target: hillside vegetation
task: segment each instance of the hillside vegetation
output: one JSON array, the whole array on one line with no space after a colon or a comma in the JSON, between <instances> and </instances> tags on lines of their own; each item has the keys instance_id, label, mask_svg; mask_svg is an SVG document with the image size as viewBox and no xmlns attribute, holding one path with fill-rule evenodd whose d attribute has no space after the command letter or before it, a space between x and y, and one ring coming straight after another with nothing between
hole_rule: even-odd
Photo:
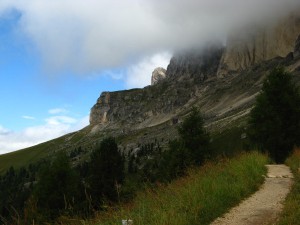
<instances>
[{"instance_id":1,"label":"hillside vegetation","mask_svg":"<svg viewBox=\"0 0 300 225\"><path fill-rule=\"evenodd\" d=\"M17 169L22 167L27 166L31 163L33 163L41 159L45 158L50 155L49 154L53 153L53 149L54 145L55 147L64 142L64 137L60 137L60 138L55 139L35 146L24 149L17 151L1 155L0 156L0 175L4 173L6 171L11 167L13 167Z\"/></svg>"},{"instance_id":2,"label":"hillside vegetation","mask_svg":"<svg viewBox=\"0 0 300 225\"><path fill-rule=\"evenodd\" d=\"M264 166L269 159L263 154L267 152L274 162L282 162L288 157L294 146L299 146L300 116L300 99L299 90L296 86L300 83L300 36L295 43L289 43L296 48L288 55L277 54L272 58L246 63L246 67L227 70L223 55L228 56L228 50L222 46L216 46L175 55L171 60L166 73L166 78L155 85L139 89L102 93L90 112L90 125L81 130L33 147L0 156L0 224L43 224L47 223L72 224L120 224L122 219L132 219L135 224L208 224L255 191L263 181L263 174L267 172ZM288 216L292 208L297 206L298 192L298 177L296 183L282 218L289 218L285 224L296 224L297 215ZM295 172L299 166L298 155L294 154L288 161ZM237 51L248 57L249 52L239 48L241 44L235 45ZM241 155L242 150L257 149L263 153L245 153ZM283 65L286 69L273 69ZM232 54L229 58L236 59Z\"/></svg>"},{"instance_id":3,"label":"hillside vegetation","mask_svg":"<svg viewBox=\"0 0 300 225\"><path fill-rule=\"evenodd\" d=\"M93 221L85 221L84 224L96 224L100 225L116 224L120 224L122 219L132 219L134 223L139 225L148 224L154 225L171 224L183 225L194 224L208 224L245 198L257 190L264 180L262 175L266 173L265 165L268 161L266 156L256 152L246 153L232 159L225 159L221 160L217 163L210 162L199 168L194 168L189 170L187 176L178 179L168 185L159 185L152 188L148 188L144 191L139 193L133 202L116 208L111 208L104 212L100 212ZM74 220L64 220L64 224L74 224Z\"/></svg>"},{"instance_id":4,"label":"hillside vegetation","mask_svg":"<svg viewBox=\"0 0 300 225\"><path fill-rule=\"evenodd\" d=\"M300 219L300 210L299 206L300 202L300 175L299 171L300 165L300 149L296 149L292 155L286 160L286 164L290 167L294 175L294 183L292 189L285 202L283 211L277 225L289 225L291 224L296 225L300 224L299 217Z\"/></svg>"}]
</instances>

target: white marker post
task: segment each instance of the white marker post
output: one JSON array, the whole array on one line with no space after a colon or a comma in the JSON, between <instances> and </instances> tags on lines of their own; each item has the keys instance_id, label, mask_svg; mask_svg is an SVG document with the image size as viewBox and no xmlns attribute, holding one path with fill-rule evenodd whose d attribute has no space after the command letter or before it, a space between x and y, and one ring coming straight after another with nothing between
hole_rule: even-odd
<instances>
[{"instance_id":1,"label":"white marker post","mask_svg":"<svg viewBox=\"0 0 300 225\"><path fill-rule=\"evenodd\" d=\"M133 225L133 221L129 219L125 220L122 220L122 225Z\"/></svg>"}]
</instances>

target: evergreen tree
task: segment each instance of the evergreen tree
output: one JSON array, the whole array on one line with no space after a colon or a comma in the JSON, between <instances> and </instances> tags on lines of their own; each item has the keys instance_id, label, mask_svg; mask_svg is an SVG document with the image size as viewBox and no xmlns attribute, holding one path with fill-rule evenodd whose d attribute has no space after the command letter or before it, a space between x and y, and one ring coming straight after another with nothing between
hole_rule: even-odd
<instances>
[{"instance_id":1,"label":"evergreen tree","mask_svg":"<svg viewBox=\"0 0 300 225\"><path fill-rule=\"evenodd\" d=\"M39 175L39 179L34 192L34 197L37 201L37 205L40 210L42 214L47 215L47 217L54 218L60 213L64 210L67 210L73 207L79 200L81 185L79 177L76 173L71 167L68 157L65 153L61 152L56 157L50 165L46 165L41 171Z\"/></svg>"},{"instance_id":2,"label":"evergreen tree","mask_svg":"<svg viewBox=\"0 0 300 225\"><path fill-rule=\"evenodd\" d=\"M99 147L91 154L90 171L89 182L91 195L94 207L100 207L103 199L111 200L114 201L118 199L118 195L117 190L118 186L122 184L124 179L124 160L121 154L118 149L115 139L110 137L105 139L101 142Z\"/></svg>"},{"instance_id":3,"label":"evergreen tree","mask_svg":"<svg viewBox=\"0 0 300 225\"><path fill-rule=\"evenodd\" d=\"M187 158L191 163L200 165L209 155L209 150L208 146L209 142L209 135L205 130L203 126L204 124L200 111L197 108L193 107L191 112L181 125L178 130L180 137L180 139L187 150Z\"/></svg>"},{"instance_id":4,"label":"evergreen tree","mask_svg":"<svg viewBox=\"0 0 300 225\"><path fill-rule=\"evenodd\" d=\"M268 151L271 157L278 163L282 163L290 153L295 145L299 145L300 137L300 99L299 90L292 81L291 74L285 71L281 66L271 71L264 82L261 94L257 97L255 106L251 111L249 123L249 137L257 146L259 148L264 151Z\"/></svg>"},{"instance_id":5,"label":"evergreen tree","mask_svg":"<svg viewBox=\"0 0 300 225\"><path fill-rule=\"evenodd\" d=\"M192 165L201 165L204 161L204 160L210 156L209 139L209 134L205 130L203 126L204 124L202 117L199 110L197 108L193 107L191 112L185 119L178 129L179 135L179 139L169 142L169 150L162 152L160 162L158 162L159 168L158 179L162 181L170 181L175 178L184 174L186 168Z\"/></svg>"}]
</instances>

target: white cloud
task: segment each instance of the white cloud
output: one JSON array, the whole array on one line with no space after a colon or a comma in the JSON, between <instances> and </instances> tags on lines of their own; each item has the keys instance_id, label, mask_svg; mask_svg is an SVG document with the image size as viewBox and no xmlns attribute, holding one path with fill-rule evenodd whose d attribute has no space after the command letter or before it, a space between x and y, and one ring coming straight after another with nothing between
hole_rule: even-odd
<instances>
[{"instance_id":1,"label":"white cloud","mask_svg":"<svg viewBox=\"0 0 300 225\"><path fill-rule=\"evenodd\" d=\"M64 114L69 112L65 109L63 108L53 108L55 109L51 109L47 112L50 114Z\"/></svg>"},{"instance_id":2,"label":"white cloud","mask_svg":"<svg viewBox=\"0 0 300 225\"><path fill-rule=\"evenodd\" d=\"M0 13L6 12L13 7L21 13L18 29L30 39L41 55L46 66L50 70L60 70L71 69L75 72L89 74L103 70L127 66L141 59L146 56L150 56L158 52L167 51L172 51L196 45L204 45L206 41L225 37L228 31L251 22L258 22L267 18L272 20L280 14L296 7L300 4L299 0L253 0L249 1L233 0L168 0L164 1L152 0L91 0L87 1L83 0L0 0Z\"/></svg>"},{"instance_id":3,"label":"white cloud","mask_svg":"<svg viewBox=\"0 0 300 225\"><path fill-rule=\"evenodd\" d=\"M102 75L111 77L112 78L115 80L125 79L124 78L124 70L113 70L115 71L109 70L105 70L102 74Z\"/></svg>"},{"instance_id":4,"label":"white cloud","mask_svg":"<svg viewBox=\"0 0 300 225\"><path fill-rule=\"evenodd\" d=\"M139 87L143 87L151 84L151 77L153 70L157 67L162 67L166 69L169 63L171 56L171 54L167 52L163 52L163 53L153 55L152 57L147 57L142 60L138 63L130 67L127 72L126 81L126 86L129 88Z\"/></svg>"},{"instance_id":5,"label":"white cloud","mask_svg":"<svg viewBox=\"0 0 300 225\"><path fill-rule=\"evenodd\" d=\"M29 116L24 115L24 116L21 117L24 119L31 120L35 120L35 117Z\"/></svg>"},{"instance_id":6,"label":"white cloud","mask_svg":"<svg viewBox=\"0 0 300 225\"><path fill-rule=\"evenodd\" d=\"M6 135L10 133L10 131L2 126L0 124L0 135Z\"/></svg>"},{"instance_id":7,"label":"white cloud","mask_svg":"<svg viewBox=\"0 0 300 225\"><path fill-rule=\"evenodd\" d=\"M73 124L77 122L77 120L71 117L65 116L54 116L46 119L47 124L52 125L69 124Z\"/></svg>"},{"instance_id":8,"label":"white cloud","mask_svg":"<svg viewBox=\"0 0 300 225\"><path fill-rule=\"evenodd\" d=\"M19 132L14 132L4 128L4 127L0 126L0 154L2 154L24 148L32 146L52 139L56 138L68 133L81 129L89 124L88 120L88 116L81 118L75 118L64 116L53 116L55 117L50 117L46 119L44 124L37 126L29 127Z\"/></svg>"}]
</instances>

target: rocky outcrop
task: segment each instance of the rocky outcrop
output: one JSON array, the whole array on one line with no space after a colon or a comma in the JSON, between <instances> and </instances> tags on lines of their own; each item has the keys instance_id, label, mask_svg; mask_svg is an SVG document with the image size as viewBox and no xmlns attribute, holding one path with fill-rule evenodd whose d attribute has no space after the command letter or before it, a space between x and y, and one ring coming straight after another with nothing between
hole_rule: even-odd
<instances>
[{"instance_id":1,"label":"rocky outcrop","mask_svg":"<svg viewBox=\"0 0 300 225\"><path fill-rule=\"evenodd\" d=\"M202 84L208 77L215 77L223 51L221 46L208 48L202 51L191 51L175 55L172 59L166 72L163 68L158 68L154 70L152 80L155 85L149 86L142 89L134 89L125 91L111 92L103 92L91 110L90 117L90 125L102 125L99 127L108 127L112 129L116 128L129 129L136 129L151 126L165 122L172 119L179 111L184 110L186 106L196 94L197 90L196 86Z\"/></svg>"},{"instance_id":2,"label":"rocky outcrop","mask_svg":"<svg viewBox=\"0 0 300 225\"><path fill-rule=\"evenodd\" d=\"M195 50L188 51L181 53L176 54L171 60L168 66L167 71L167 77L171 79L173 78L177 79L181 77L189 77L196 78L200 82L205 80L209 77L215 77L216 75L224 49L220 44L216 44L216 45L199 50Z\"/></svg>"},{"instance_id":3,"label":"rocky outcrop","mask_svg":"<svg viewBox=\"0 0 300 225\"><path fill-rule=\"evenodd\" d=\"M217 73L219 77L235 72L244 70L249 67L258 63L278 57L286 57L289 53L294 51L295 43L300 33L300 13L293 13L286 18L281 20L279 23L262 27L253 26L233 34L228 38L226 50L223 56Z\"/></svg>"},{"instance_id":4,"label":"rocky outcrop","mask_svg":"<svg viewBox=\"0 0 300 225\"><path fill-rule=\"evenodd\" d=\"M110 130L135 130L151 127L168 122L187 113L192 105L200 106L206 117L206 121L213 123L218 120L222 120L238 114L245 115L249 112L262 85L263 77L269 70L280 64L288 66L290 71L298 71L300 60L296 58L300 48L300 20L295 17L290 16L288 20L284 20L280 25L259 29L255 28L249 29L247 33L240 34L229 39L226 49L221 45L177 53L172 58L166 72L163 68L155 69L152 76L152 85L144 88L113 92L103 92L91 110L90 117L90 124L94 127ZM263 67L259 67L260 62L264 62ZM233 76L224 76L231 73Z\"/></svg>"},{"instance_id":5,"label":"rocky outcrop","mask_svg":"<svg viewBox=\"0 0 300 225\"><path fill-rule=\"evenodd\" d=\"M108 122L108 118L107 115L110 109L110 92L103 92L98 99L96 104L92 107L90 115L90 120L89 118L90 124L104 124Z\"/></svg>"},{"instance_id":6,"label":"rocky outcrop","mask_svg":"<svg viewBox=\"0 0 300 225\"><path fill-rule=\"evenodd\" d=\"M103 128L108 127L112 129L118 128L127 129L135 129L152 126L166 121L173 117L175 112L190 100L191 94L194 90L191 86L191 83L180 87L177 87L174 83L166 81L168 83L162 82L152 86L148 86L142 89L135 89L123 91L111 92L103 92L98 99L96 104L92 107L90 115L90 122L91 126L98 125Z\"/></svg>"},{"instance_id":7,"label":"rocky outcrop","mask_svg":"<svg viewBox=\"0 0 300 225\"><path fill-rule=\"evenodd\" d=\"M156 68L152 73L151 81L151 85L154 85L166 78L166 70L164 68L160 67Z\"/></svg>"}]
</instances>

